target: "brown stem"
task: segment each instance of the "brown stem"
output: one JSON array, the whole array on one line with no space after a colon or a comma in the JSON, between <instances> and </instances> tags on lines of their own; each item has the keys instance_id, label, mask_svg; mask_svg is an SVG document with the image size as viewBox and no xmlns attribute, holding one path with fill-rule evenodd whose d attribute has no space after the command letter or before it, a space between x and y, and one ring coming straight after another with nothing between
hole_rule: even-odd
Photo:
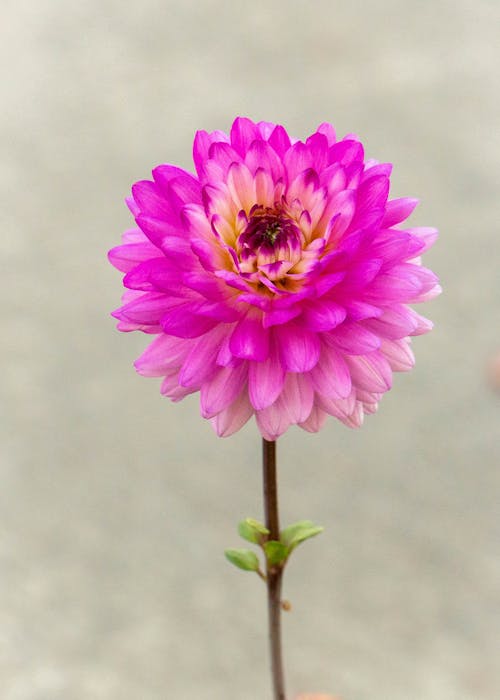
<instances>
[{"instance_id":1,"label":"brown stem","mask_svg":"<svg viewBox=\"0 0 500 700\"><path fill-rule=\"evenodd\" d=\"M285 692L281 642L281 607L282 567L267 566L268 607L272 681L274 694L274 700L285 700ZM263 439L263 480L265 517L266 527L270 530L269 540L280 540L276 468L276 442Z\"/></svg>"}]
</instances>

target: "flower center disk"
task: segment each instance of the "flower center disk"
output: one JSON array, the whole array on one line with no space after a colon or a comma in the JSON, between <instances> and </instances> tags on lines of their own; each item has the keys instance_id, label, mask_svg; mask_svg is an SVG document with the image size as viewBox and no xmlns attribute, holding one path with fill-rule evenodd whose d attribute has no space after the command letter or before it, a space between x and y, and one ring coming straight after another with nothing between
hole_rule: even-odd
<instances>
[{"instance_id":1,"label":"flower center disk","mask_svg":"<svg viewBox=\"0 0 500 700\"><path fill-rule=\"evenodd\" d=\"M256 206L252 209L246 226L237 241L237 250L240 260L240 267L242 274L252 281L259 282L273 291L279 291L274 285L270 286L269 282L283 281L288 272L301 259L302 243L302 234L296 222L283 212L277 209Z\"/></svg>"}]
</instances>

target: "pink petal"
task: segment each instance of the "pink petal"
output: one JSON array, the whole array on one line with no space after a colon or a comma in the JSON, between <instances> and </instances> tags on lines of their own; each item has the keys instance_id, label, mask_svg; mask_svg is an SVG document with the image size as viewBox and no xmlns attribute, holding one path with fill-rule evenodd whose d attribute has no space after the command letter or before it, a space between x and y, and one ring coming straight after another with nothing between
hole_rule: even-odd
<instances>
[{"instance_id":1,"label":"pink petal","mask_svg":"<svg viewBox=\"0 0 500 700\"><path fill-rule=\"evenodd\" d=\"M291 423L290 418L286 412L282 410L276 403L266 408L256 412L256 421L259 429L263 437L269 441L275 441L287 430Z\"/></svg>"},{"instance_id":2,"label":"pink petal","mask_svg":"<svg viewBox=\"0 0 500 700\"><path fill-rule=\"evenodd\" d=\"M264 362L251 362L249 365L248 384L249 390L249 396L251 403L256 410L260 410L269 406L276 401L282 390L285 378L285 371L282 366L276 348L272 347L269 356Z\"/></svg>"},{"instance_id":3,"label":"pink petal","mask_svg":"<svg viewBox=\"0 0 500 700\"><path fill-rule=\"evenodd\" d=\"M134 367L139 374L150 377L163 376L171 369L180 367L191 350L194 341L172 337L161 334L152 342L134 363Z\"/></svg>"},{"instance_id":4,"label":"pink petal","mask_svg":"<svg viewBox=\"0 0 500 700\"><path fill-rule=\"evenodd\" d=\"M360 355L368 353L378 349L380 345L380 341L379 337L358 323L349 324L345 323L330 332L325 334L324 338L329 345L333 345L344 353L351 355Z\"/></svg>"},{"instance_id":5,"label":"pink petal","mask_svg":"<svg viewBox=\"0 0 500 700\"><path fill-rule=\"evenodd\" d=\"M318 127L317 132L325 135L327 139L328 146L332 146L336 141L336 135L334 127L330 124L325 122Z\"/></svg>"},{"instance_id":6,"label":"pink petal","mask_svg":"<svg viewBox=\"0 0 500 700\"><path fill-rule=\"evenodd\" d=\"M319 361L311 371L310 375L314 389L319 393L332 398L347 398L350 394L352 389L350 371L341 353L333 347L323 343Z\"/></svg>"},{"instance_id":7,"label":"pink petal","mask_svg":"<svg viewBox=\"0 0 500 700\"><path fill-rule=\"evenodd\" d=\"M281 161L273 148L266 141L256 140L251 145L245 157L245 162L254 176L259 168L263 169L271 175L273 181L276 182L283 174L283 166Z\"/></svg>"},{"instance_id":8,"label":"pink petal","mask_svg":"<svg viewBox=\"0 0 500 700\"><path fill-rule=\"evenodd\" d=\"M302 142L297 142L287 151L283 159L288 178L289 183L293 182L298 175L304 171L314 167L314 165L310 150Z\"/></svg>"},{"instance_id":9,"label":"pink petal","mask_svg":"<svg viewBox=\"0 0 500 700\"><path fill-rule=\"evenodd\" d=\"M204 382L201 388L200 398L201 412L204 418L211 418L225 409L234 401L241 392L246 383L248 369L247 363L243 363L236 368L228 367L220 367L208 381Z\"/></svg>"},{"instance_id":10,"label":"pink petal","mask_svg":"<svg viewBox=\"0 0 500 700\"><path fill-rule=\"evenodd\" d=\"M289 373L286 376L282 393L277 402L283 412L288 413L292 424L296 424L305 421L310 414L313 406L314 396L314 392L311 381L307 374Z\"/></svg>"},{"instance_id":11,"label":"pink petal","mask_svg":"<svg viewBox=\"0 0 500 700\"><path fill-rule=\"evenodd\" d=\"M369 329L381 337L391 339L398 339L403 338L409 335L413 335L415 330L417 329L418 323L411 309L400 304L394 304L391 308L385 309L381 315L377 318L369 319L364 323L365 327Z\"/></svg>"},{"instance_id":12,"label":"pink petal","mask_svg":"<svg viewBox=\"0 0 500 700\"><path fill-rule=\"evenodd\" d=\"M320 350L320 343L317 334L313 333L305 328L299 326L289 322L288 324L275 326L275 332L280 354L282 364L289 372L306 372L312 369L316 364L319 358Z\"/></svg>"},{"instance_id":13,"label":"pink petal","mask_svg":"<svg viewBox=\"0 0 500 700\"><path fill-rule=\"evenodd\" d=\"M414 355L410 346L410 341L405 339L397 340L390 340L384 339L381 344L380 351L388 361L392 370L402 372L411 370L415 363Z\"/></svg>"},{"instance_id":14,"label":"pink petal","mask_svg":"<svg viewBox=\"0 0 500 700\"><path fill-rule=\"evenodd\" d=\"M108 252L108 259L115 268L123 272L127 272L131 269L138 263L155 257L158 253L159 249L146 239L146 242L136 243L117 246Z\"/></svg>"},{"instance_id":15,"label":"pink petal","mask_svg":"<svg viewBox=\"0 0 500 700\"><path fill-rule=\"evenodd\" d=\"M183 386L194 386L198 389L208 378L209 380L218 368L215 361L223 340L227 333L228 326L222 323L193 342L189 354L184 361L179 376L179 384Z\"/></svg>"},{"instance_id":16,"label":"pink petal","mask_svg":"<svg viewBox=\"0 0 500 700\"><path fill-rule=\"evenodd\" d=\"M389 390L392 384L392 372L388 362L380 352L374 352L367 355L354 356L350 355L345 358L350 370L353 385L370 392L378 392L382 393Z\"/></svg>"},{"instance_id":17,"label":"pink petal","mask_svg":"<svg viewBox=\"0 0 500 700\"><path fill-rule=\"evenodd\" d=\"M421 239L424 245L420 252L422 253L428 250L435 242L438 236L438 231L436 228L428 227L415 227L411 228L405 229L406 232Z\"/></svg>"},{"instance_id":18,"label":"pink petal","mask_svg":"<svg viewBox=\"0 0 500 700\"><path fill-rule=\"evenodd\" d=\"M300 427L309 432L314 433L319 431L323 426L328 416L328 414L317 406L314 405L308 418L304 422L299 423Z\"/></svg>"},{"instance_id":19,"label":"pink petal","mask_svg":"<svg viewBox=\"0 0 500 700\"><path fill-rule=\"evenodd\" d=\"M237 208L249 212L254 205L256 200L255 185L254 179L248 167L243 163L233 163L229 169L227 177L227 184L230 195Z\"/></svg>"},{"instance_id":20,"label":"pink petal","mask_svg":"<svg viewBox=\"0 0 500 700\"><path fill-rule=\"evenodd\" d=\"M333 217L325 235L327 241L332 244L338 241L343 235L350 225L355 212L356 202L356 196L354 190L345 190L335 195L329 207L333 214Z\"/></svg>"},{"instance_id":21,"label":"pink petal","mask_svg":"<svg viewBox=\"0 0 500 700\"><path fill-rule=\"evenodd\" d=\"M243 390L240 394L230 405L221 411L211 419L211 423L219 437L227 437L238 431L249 419L253 414L253 408L249 402L246 390Z\"/></svg>"},{"instance_id":22,"label":"pink petal","mask_svg":"<svg viewBox=\"0 0 500 700\"><path fill-rule=\"evenodd\" d=\"M191 393L194 393L195 389L191 388L187 388L179 386L177 380L178 370L170 370L166 375L161 385L160 391L162 395L169 397L172 401L176 402L181 400Z\"/></svg>"}]
</instances>

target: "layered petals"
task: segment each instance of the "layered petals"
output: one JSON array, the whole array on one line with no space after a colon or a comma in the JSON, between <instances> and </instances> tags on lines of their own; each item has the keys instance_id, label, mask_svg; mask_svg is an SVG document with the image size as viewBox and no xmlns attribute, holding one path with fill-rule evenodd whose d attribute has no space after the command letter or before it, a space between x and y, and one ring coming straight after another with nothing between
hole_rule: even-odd
<instances>
[{"instance_id":1,"label":"layered petals","mask_svg":"<svg viewBox=\"0 0 500 700\"><path fill-rule=\"evenodd\" d=\"M202 416L210 420L217 434L225 437L237 431L254 415L262 436L273 441L294 424L315 433L331 415L350 427L360 427L365 414L375 413L382 395L392 387L393 373L408 371L415 364L409 337L429 332L433 324L407 305L426 301L441 292L436 276L422 265L420 256L435 242L437 230L427 227L404 227L418 202L412 197L389 199L391 164L365 159L362 143L353 134L338 140L332 125L324 123L304 141L290 138L282 125L240 117L235 120L229 133L198 131L192 144L195 175L168 163L154 168L152 179L135 183L127 203L138 225L124 233L122 244L109 251L109 261L124 274L123 305L113 313L121 331L139 330L157 336L134 364L139 374L162 378L161 392L175 401L199 390Z\"/></svg>"}]
</instances>

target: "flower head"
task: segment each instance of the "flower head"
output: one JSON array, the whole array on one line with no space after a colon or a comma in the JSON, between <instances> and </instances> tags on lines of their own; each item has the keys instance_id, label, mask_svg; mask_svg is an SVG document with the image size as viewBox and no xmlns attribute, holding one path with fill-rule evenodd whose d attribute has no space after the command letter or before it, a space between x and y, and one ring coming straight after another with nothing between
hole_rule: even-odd
<instances>
[{"instance_id":1,"label":"flower head","mask_svg":"<svg viewBox=\"0 0 500 700\"><path fill-rule=\"evenodd\" d=\"M196 176L169 164L153 169L153 180L135 183L128 203L138 226L125 232L122 244L109 252L110 262L125 274L123 305L114 313L121 331L139 330L157 336L134 365L141 375L163 377L161 392L175 401L200 390L201 413L222 437L236 432L254 414L263 437L273 441L293 424L315 433L330 414L352 428L361 425L365 413L374 413L382 394L391 388L392 372L410 370L414 363L409 337L429 331L433 325L407 305L430 299L441 291L434 274L420 265L420 255L433 244L438 232L430 228L403 228L401 224L418 203L410 198L388 200L391 164L365 160L362 144L352 134L337 142L333 126L324 123L304 142L291 139L282 126L237 117L229 135L219 131L196 133L193 151Z\"/></svg>"}]
</instances>

